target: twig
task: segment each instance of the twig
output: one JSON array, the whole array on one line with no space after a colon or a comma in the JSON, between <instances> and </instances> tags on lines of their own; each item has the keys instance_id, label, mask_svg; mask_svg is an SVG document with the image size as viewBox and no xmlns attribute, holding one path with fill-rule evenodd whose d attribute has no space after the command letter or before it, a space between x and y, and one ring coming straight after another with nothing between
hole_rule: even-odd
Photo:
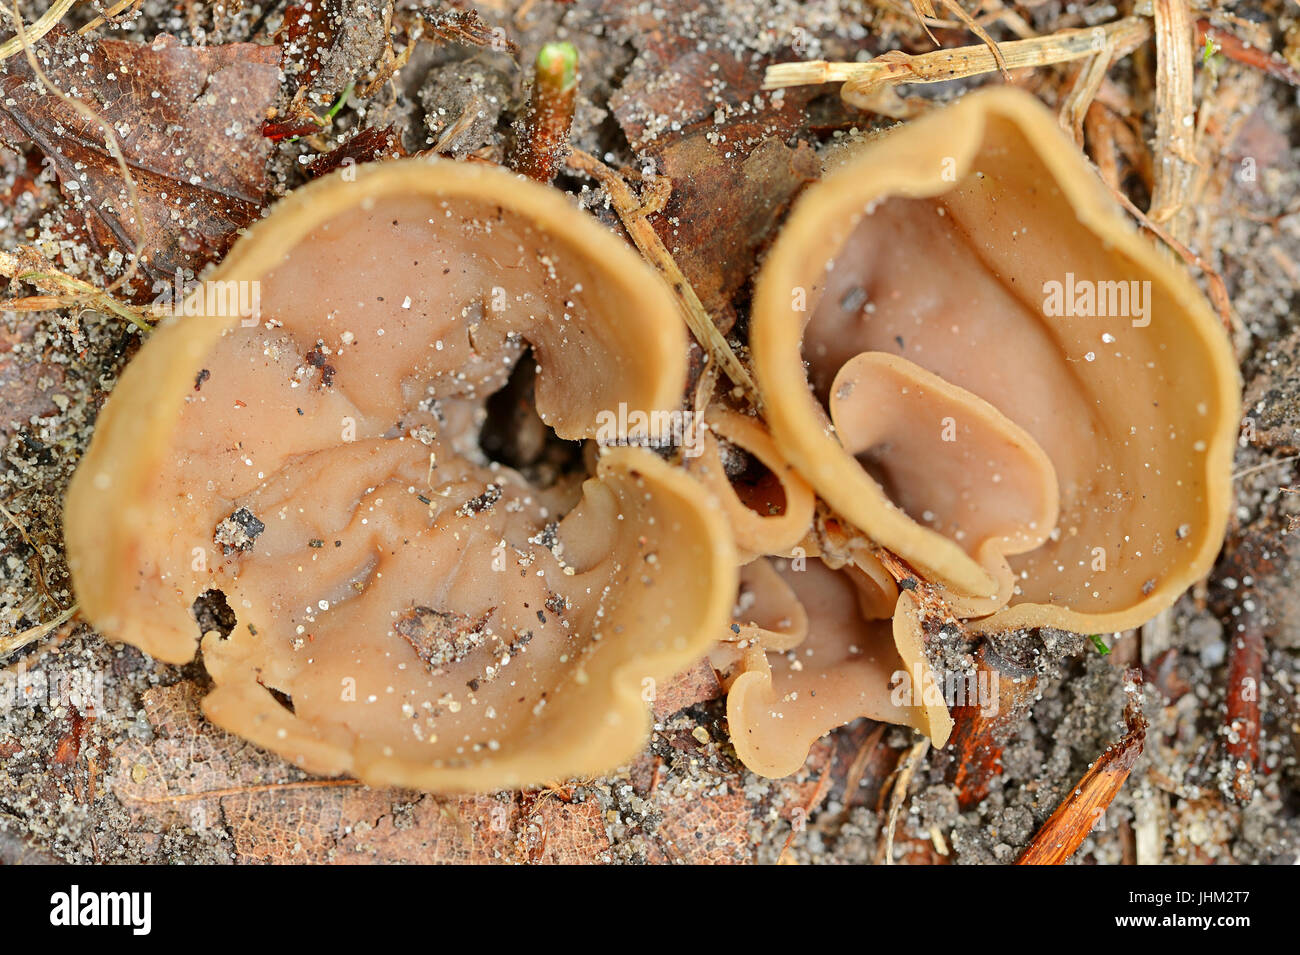
<instances>
[{"instance_id":1,"label":"twig","mask_svg":"<svg viewBox=\"0 0 1300 955\"><path fill-rule=\"evenodd\" d=\"M829 790L832 779L832 769L834 761L834 751L832 750L815 787L812 793L802 806L796 808L803 823L802 827L792 823L791 830L784 843L778 857L778 864L788 864L794 861L788 854L789 850L797 836L806 825L806 821L811 815Z\"/></svg>"},{"instance_id":2,"label":"twig","mask_svg":"<svg viewBox=\"0 0 1300 955\"><path fill-rule=\"evenodd\" d=\"M561 161L569 146L569 133L574 114L578 87L578 52L571 42L546 43L539 52L535 63L534 80L527 114L507 164L514 170L539 182L550 183L554 179Z\"/></svg>"},{"instance_id":3,"label":"twig","mask_svg":"<svg viewBox=\"0 0 1300 955\"><path fill-rule=\"evenodd\" d=\"M1034 34L1018 12L1011 8L999 6L973 18L975 23L982 25L1002 22L1009 27L1020 36L1026 36ZM960 29L965 25L960 21L955 19L944 19L939 17L935 15L925 15L922 21L923 25L953 30ZM898 0L871 0L873 5L897 14L902 17L906 17L910 11ZM911 12L915 12L915 5L911 5Z\"/></svg>"},{"instance_id":4,"label":"twig","mask_svg":"<svg viewBox=\"0 0 1300 955\"><path fill-rule=\"evenodd\" d=\"M1140 226L1153 234L1181 257L1187 264L1195 266L1205 276L1211 300L1225 329L1231 336L1241 329L1241 323L1231 303L1224 280L1217 270L1160 225L1151 221L1122 190L1107 181L1107 186L1115 197L1138 222Z\"/></svg>"},{"instance_id":5,"label":"twig","mask_svg":"<svg viewBox=\"0 0 1300 955\"><path fill-rule=\"evenodd\" d=\"M961 25L981 39L989 48L1005 78L1009 78L1009 74L997 44L982 26L964 10L956 0L940 0L957 18ZM936 47L941 47L939 40L934 36L927 21L938 21L937 12L931 0L910 0L912 9L925 32Z\"/></svg>"},{"instance_id":6,"label":"twig","mask_svg":"<svg viewBox=\"0 0 1300 955\"><path fill-rule=\"evenodd\" d=\"M1228 680L1226 689L1225 744L1229 782L1227 792L1236 803L1244 806L1250 802L1255 792L1255 769L1258 758L1261 715L1259 700L1265 653L1264 635L1253 615L1247 611L1237 632L1231 637L1228 661Z\"/></svg>"},{"instance_id":7,"label":"twig","mask_svg":"<svg viewBox=\"0 0 1300 955\"><path fill-rule=\"evenodd\" d=\"M885 840L878 851L876 864L894 865L893 852L894 838L897 821L903 805L906 801L911 779L931 745L928 738L923 738L907 750L899 764L890 794L890 805L885 830Z\"/></svg>"},{"instance_id":8,"label":"twig","mask_svg":"<svg viewBox=\"0 0 1300 955\"><path fill-rule=\"evenodd\" d=\"M59 602L55 600L50 591L44 560L40 550L28 533L26 529L4 504L0 504L0 512L18 532L21 538L33 552L33 560L35 564L35 578L42 596L48 601L52 608L59 609Z\"/></svg>"},{"instance_id":9,"label":"twig","mask_svg":"<svg viewBox=\"0 0 1300 955\"><path fill-rule=\"evenodd\" d=\"M54 26L58 24L77 0L56 0L38 20L29 28L23 29L16 2L12 14L18 20L19 28L16 36L0 44L0 62L4 61L30 44L34 43L47 34Z\"/></svg>"},{"instance_id":10,"label":"twig","mask_svg":"<svg viewBox=\"0 0 1300 955\"><path fill-rule=\"evenodd\" d=\"M907 83L934 83L989 73L1000 68L999 60L985 44L929 52L914 56L893 50L865 63L816 61L777 64L767 68L763 89L775 89L793 86L845 82L840 95L850 106L884 88ZM1070 29L1046 36L998 44L1005 69L1047 66L1088 58L1110 47L1116 58L1128 55L1151 35L1151 22L1145 17L1129 17L1103 26L1087 29Z\"/></svg>"},{"instance_id":11,"label":"twig","mask_svg":"<svg viewBox=\"0 0 1300 955\"><path fill-rule=\"evenodd\" d=\"M70 620L78 611L78 605L74 603L71 607L65 610L49 621L11 635L7 637L0 637L0 657L4 657L43 638L48 634Z\"/></svg>"},{"instance_id":12,"label":"twig","mask_svg":"<svg viewBox=\"0 0 1300 955\"><path fill-rule=\"evenodd\" d=\"M865 737L850 766L846 775L845 788L843 799L843 818L847 819L851 806L851 801L861 784L862 777L871 758L878 746L886 728L886 723L879 723L872 732Z\"/></svg>"},{"instance_id":13,"label":"twig","mask_svg":"<svg viewBox=\"0 0 1300 955\"><path fill-rule=\"evenodd\" d=\"M1208 19L1197 19L1196 24L1196 46L1203 46L1207 39L1214 43L1218 52L1233 61L1262 71L1268 75L1300 88L1300 72L1281 57L1246 43L1234 34L1211 24Z\"/></svg>"},{"instance_id":14,"label":"twig","mask_svg":"<svg viewBox=\"0 0 1300 955\"><path fill-rule=\"evenodd\" d=\"M1073 137L1077 145L1082 148L1084 142L1083 127L1086 116L1105 78L1113 59L1113 46L1108 43L1106 47L1086 62L1060 109L1060 123Z\"/></svg>"},{"instance_id":15,"label":"twig","mask_svg":"<svg viewBox=\"0 0 1300 955\"><path fill-rule=\"evenodd\" d=\"M1129 697L1124 716L1127 730L1123 737L1100 756L1038 832L1017 861L1016 865L1055 865L1064 863L1079 847L1103 815L1126 780L1143 749L1147 724L1141 709L1141 670L1132 669L1126 672L1125 690Z\"/></svg>"},{"instance_id":16,"label":"twig","mask_svg":"<svg viewBox=\"0 0 1300 955\"><path fill-rule=\"evenodd\" d=\"M363 99L369 98L377 91L408 63L422 35L422 30L417 26L408 38L408 42L401 54L395 54L393 44L392 24L393 6L387 3L384 8L383 32L386 39L382 63L374 76L358 90L358 96ZM300 95L305 95L307 87L303 86L294 97L296 102Z\"/></svg>"},{"instance_id":17,"label":"twig","mask_svg":"<svg viewBox=\"0 0 1300 955\"><path fill-rule=\"evenodd\" d=\"M1010 74L1005 60L998 45L981 25L972 18L956 0L941 0L944 6L948 9L973 33L987 46L999 70L1005 79L1010 80ZM914 3L921 2L929 4L931 0L913 0ZM933 6L930 11L933 15Z\"/></svg>"},{"instance_id":18,"label":"twig","mask_svg":"<svg viewBox=\"0 0 1300 955\"><path fill-rule=\"evenodd\" d=\"M1165 226L1170 234L1181 242L1188 241L1191 226L1189 192L1195 171L1193 64L1193 34L1188 0L1154 0L1153 8L1157 54L1156 100L1155 183L1148 216L1152 222Z\"/></svg>"},{"instance_id":19,"label":"twig","mask_svg":"<svg viewBox=\"0 0 1300 955\"><path fill-rule=\"evenodd\" d=\"M139 7L143 0L119 0L115 4L103 13L83 26L77 31L79 35L84 35L94 31L106 22L113 20L129 8Z\"/></svg>"},{"instance_id":20,"label":"twig","mask_svg":"<svg viewBox=\"0 0 1300 955\"><path fill-rule=\"evenodd\" d=\"M593 156L575 148L570 151L566 161L570 167L595 179L604 186L614 208L639 251L665 278L676 295L684 321L710 359L716 362L755 407L760 407L758 392L750 375L707 313L692 287L662 242L647 218L647 207L639 201L622 177Z\"/></svg>"},{"instance_id":21,"label":"twig","mask_svg":"<svg viewBox=\"0 0 1300 955\"><path fill-rule=\"evenodd\" d=\"M1244 469L1233 473L1232 478L1234 482L1241 478L1268 468L1294 462L1300 459L1300 454L1268 461Z\"/></svg>"},{"instance_id":22,"label":"twig","mask_svg":"<svg viewBox=\"0 0 1300 955\"><path fill-rule=\"evenodd\" d=\"M28 282L47 292L59 293L52 296L37 296L0 301L0 310L26 311L68 307L81 305L117 315L145 333L153 331L142 311L118 300L107 291L99 289L87 282L67 275L49 266L28 250L22 250L19 254L0 251L0 274L15 280Z\"/></svg>"},{"instance_id":23,"label":"twig","mask_svg":"<svg viewBox=\"0 0 1300 955\"><path fill-rule=\"evenodd\" d=\"M445 128L431 151L434 155L442 155L452 152L458 138L470 128L483 109L484 103L477 94L471 94L470 99L456 120Z\"/></svg>"},{"instance_id":24,"label":"twig","mask_svg":"<svg viewBox=\"0 0 1300 955\"><path fill-rule=\"evenodd\" d=\"M1003 772L1002 757L1005 746L1036 696L1038 677L1035 671L1015 664L1003 658L987 641L976 654L976 673L986 675L986 681L975 679L976 690L987 689L994 699L967 698L963 705L954 705L951 709L954 727L951 739L951 759L947 775L955 790L960 808L966 809L981 802L988 794L993 778Z\"/></svg>"},{"instance_id":25,"label":"twig","mask_svg":"<svg viewBox=\"0 0 1300 955\"><path fill-rule=\"evenodd\" d=\"M1135 130L1128 120L1110 104L1094 101L1085 114L1085 131L1092 150L1092 157L1100 175L1114 193L1121 188L1120 159L1124 160L1149 191L1152 183L1151 157L1139 130Z\"/></svg>"}]
</instances>

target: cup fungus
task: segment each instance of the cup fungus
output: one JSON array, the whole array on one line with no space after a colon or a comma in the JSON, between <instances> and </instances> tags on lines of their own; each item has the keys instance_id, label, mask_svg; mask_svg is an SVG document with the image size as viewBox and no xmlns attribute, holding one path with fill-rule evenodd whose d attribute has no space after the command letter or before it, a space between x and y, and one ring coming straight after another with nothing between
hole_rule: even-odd
<instances>
[{"instance_id":1,"label":"cup fungus","mask_svg":"<svg viewBox=\"0 0 1300 955\"><path fill-rule=\"evenodd\" d=\"M805 761L810 745L829 730L862 717L915 727L942 746L953 726L925 652L919 612L911 593L900 593L881 565L865 552L836 570L817 556L796 561L759 559L742 570L738 604L733 612L732 638L713 653L713 661L726 677L728 721L733 745L744 764L759 775L778 777L794 773Z\"/></svg>"},{"instance_id":2,"label":"cup fungus","mask_svg":"<svg viewBox=\"0 0 1300 955\"><path fill-rule=\"evenodd\" d=\"M812 523L816 498L810 486L779 452L770 434L759 420L715 405L705 414L706 429L701 429L701 454L687 463L690 469L713 494L730 527L742 562L747 562L760 555L788 555L802 541Z\"/></svg>"},{"instance_id":3,"label":"cup fungus","mask_svg":"<svg viewBox=\"0 0 1300 955\"><path fill-rule=\"evenodd\" d=\"M205 288L257 288L260 315L208 308L158 327L122 375L69 490L65 528L74 581L84 613L104 633L171 663L196 653L195 599L221 590L237 621L230 633L202 635L203 660L216 685L203 704L210 719L311 771L431 790L488 790L610 769L633 754L647 733L646 680L663 680L703 655L727 620L736 578L734 549L724 520L692 477L642 447L605 449L589 479L540 481L532 468L545 443L529 438L513 467L487 458L481 447L490 398L535 361L535 413L565 441L593 439L601 412L627 405L650 420L679 406L686 375L686 338L669 291L635 253L557 192L485 165L410 160L382 163L324 179L289 196L237 243Z\"/></svg>"},{"instance_id":4,"label":"cup fungus","mask_svg":"<svg viewBox=\"0 0 1300 955\"><path fill-rule=\"evenodd\" d=\"M942 596L946 615L966 619L974 631L1044 625L1085 632L1113 631L1145 623L1208 570L1224 535L1238 406L1238 377L1225 335L1189 279L1136 233L1044 107L1022 92L1003 89L977 93L865 144L841 151L825 178L802 195L759 273L750 330L754 367L777 457L794 465L833 512L857 527L835 543L835 561L816 559L815 533L806 540L807 567L745 567L731 633L713 658L729 679L728 716L736 751L752 770L773 777L796 771L821 733L861 715L914 727L942 746L953 724L924 650L923 607L915 590L900 590L870 549L873 542L905 560Z\"/></svg>"},{"instance_id":5,"label":"cup fungus","mask_svg":"<svg viewBox=\"0 0 1300 955\"><path fill-rule=\"evenodd\" d=\"M1207 571L1221 543L1229 502L1230 465L1239 404L1237 371L1224 333L1189 278L1135 231L1049 113L1026 93L1002 89L978 92L866 144L801 197L760 272L750 328L755 373L774 440L830 507L945 589L952 607L979 629L1047 625L1087 633L1125 629L1148 621Z\"/></svg>"}]
</instances>

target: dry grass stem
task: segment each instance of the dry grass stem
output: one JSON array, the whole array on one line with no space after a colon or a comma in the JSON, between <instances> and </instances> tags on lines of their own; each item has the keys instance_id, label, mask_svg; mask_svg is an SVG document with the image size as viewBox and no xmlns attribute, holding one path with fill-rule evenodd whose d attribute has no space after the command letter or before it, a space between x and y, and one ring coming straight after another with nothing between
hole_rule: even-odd
<instances>
[{"instance_id":1,"label":"dry grass stem","mask_svg":"<svg viewBox=\"0 0 1300 955\"><path fill-rule=\"evenodd\" d=\"M1189 192L1196 170L1195 154L1193 25L1188 0L1155 0L1153 7L1157 54L1156 101L1155 186L1148 216L1153 223L1164 226L1170 235L1182 242L1188 241L1191 225Z\"/></svg>"},{"instance_id":2,"label":"dry grass stem","mask_svg":"<svg viewBox=\"0 0 1300 955\"><path fill-rule=\"evenodd\" d=\"M695 292L647 218L654 208L640 201L621 176L598 159L578 149L572 149L566 158L570 167L595 179L605 188L612 205L639 251L666 279L677 298L685 323L711 360L715 361L755 407L760 405L757 389L748 371L733 351L704 308ZM667 195L666 190L655 193L657 207ZM671 189L671 182L656 180L656 187Z\"/></svg>"},{"instance_id":3,"label":"dry grass stem","mask_svg":"<svg viewBox=\"0 0 1300 955\"><path fill-rule=\"evenodd\" d=\"M777 64L767 68L763 88L769 90L794 86L844 82L840 95L848 104L857 105L882 89L909 83L934 83L991 73L1004 66L1006 70L1046 66L1086 59L1110 49L1113 59L1125 56L1151 36L1151 22L1144 17L1129 17L1110 24L1089 29L1072 29L1041 37L998 44L1001 62L987 44L968 46L915 55L892 51L865 63L816 61Z\"/></svg>"}]
</instances>

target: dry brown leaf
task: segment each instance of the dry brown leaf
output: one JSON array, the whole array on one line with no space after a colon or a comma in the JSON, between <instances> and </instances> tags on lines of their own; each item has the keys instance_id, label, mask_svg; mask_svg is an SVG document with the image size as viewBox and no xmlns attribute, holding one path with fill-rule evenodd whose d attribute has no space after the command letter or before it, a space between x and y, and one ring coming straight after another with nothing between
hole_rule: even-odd
<instances>
[{"instance_id":1,"label":"dry brown leaf","mask_svg":"<svg viewBox=\"0 0 1300 955\"><path fill-rule=\"evenodd\" d=\"M221 827L231 835L234 861L244 863L521 863L531 861L582 864L604 862L610 846L600 808L594 801L568 803L549 794L508 794L438 797L396 789L372 790L352 780L311 778L279 759L206 722L198 706L203 691L191 682L148 690L144 695L145 713L156 734L151 742L130 739L115 750L108 785L131 814L133 835L142 845L159 844L163 835L175 829Z\"/></svg>"},{"instance_id":2,"label":"dry brown leaf","mask_svg":"<svg viewBox=\"0 0 1300 955\"><path fill-rule=\"evenodd\" d=\"M820 164L814 152L802 141L794 150L777 138L764 139L756 146L740 146L728 140L715 143L710 131L699 131L654 151L661 171L673 181L674 189L663 210L650 220L700 297L702 303L723 329L734 323L732 300L748 284L759 251L771 240L786 210L802 188L820 175Z\"/></svg>"},{"instance_id":3,"label":"dry brown leaf","mask_svg":"<svg viewBox=\"0 0 1300 955\"><path fill-rule=\"evenodd\" d=\"M143 271L152 278L172 278L178 268L198 269L222 255L236 232L261 214L267 186L265 165L269 148L258 127L279 89L278 49L250 43L194 48L163 35L150 44L87 38L55 31L33 48L44 71L57 87L85 104L111 126L137 186L142 222L137 221L124 181L101 128L48 92L21 55L0 64L0 139L12 145L32 142L45 154L58 178L64 196L74 207L95 250L103 256L114 250L127 257L141 238L145 240Z\"/></svg>"},{"instance_id":4,"label":"dry brown leaf","mask_svg":"<svg viewBox=\"0 0 1300 955\"><path fill-rule=\"evenodd\" d=\"M286 77L286 91L296 94L310 89L321 71L325 59L330 49L337 41L337 34L345 19L346 5L340 0L316 0L308 3L294 4L284 9L283 24L276 38L281 42L283 50L283 66Z\"/></svg>"},{"instance_id":5,"label":"dry brown leaf","mask_svg":"<svg viewBox=\"0 0 1300 955\"><path fill-rule=\"evenodd\" d=\"M393 123L383 127L371 127L359 131L346 142L309 163L305 168L311 177L316 178L344 167L391 158L399 158L407 154L401 143L401 139Z\"/></svg>"},{"instance_id":6,"label":"dry brown leaf","mask_svg":"<svg viewBox=\"0 0 1300 955\"><path fill-rule=\"evenodd\" d=\"M658 687L652 705L653 714L656 721L661 721L686 707L703 701L715 699L722 695L722 688L711 665L705 660L699 662L693 667L676 675L673 679Z\"/></svg>"},{"instance_id":7,"label":"dry brown leaf","mask_svg":"<svg viewBox=\"0 0 1300 955\"><path fill-rule=\"evenodd\" d=\"M29 344L36 330L36 322L28 318L17 321L14 326L0 329L0 408L4 409L0 421L0 435L12 434L25 428L33 416L46 416L54 414L57 409L52 398L59 393L64 380L64 368L61 364L38 360L33 362L27 353L15 358L15 350Z\"/></svg>"},{"instance_id":8,"label":"dry brown leaf","mask_svg":"<svg viewBox=\"0 0 1300 955\"><path fill-rule=\"evenodd\" d=\"M689 798L674 802L672 812L665 811L648 859L650 863L721 864L744 864L752 861L753 855L748 828L753 819L753 810L742 792L730 792L720 795L691 794Z\"/></svg>"}]
</instances>

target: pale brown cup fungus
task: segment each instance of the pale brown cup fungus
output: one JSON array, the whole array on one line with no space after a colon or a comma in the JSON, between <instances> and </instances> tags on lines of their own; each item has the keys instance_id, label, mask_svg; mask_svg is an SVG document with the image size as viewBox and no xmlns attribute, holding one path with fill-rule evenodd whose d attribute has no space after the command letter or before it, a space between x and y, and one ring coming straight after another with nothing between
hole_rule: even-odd
<instances>
[{"instance_id":1,"label":"pale brown cup fungus","mask_svg":"<svg viewBox=\"0 0 1300 955\"><path fill-rule=\"evenodd\" d=\"M1147 622L1208 570L1222 541L1229 503L1232 446L1238 420L1238 375L1225 333L1187 275L1136 231L1045 108L1023 91L982 91L870 142L801 197L764 265L757 284L750 335L757 379L776 444L838 513L947 591L952 605L982 630L1043 625L1086 633L1116 631Z\"/></svg>"},{"instance_id":2,"label":"pale brown cup fungus","mask_svg":"<svg viewBox=\"0 0 1300 955\"><path fill-rule=\"evenodd\" d=\"M677 409L685 379L686 338L669 291L635 253L556 191L486 165L412 161L388 162L323 179L289 196L239 241L209 282L257 288L260 314L215 313L163 323L121 376L69 491L65 528L75 587L86 616L101 632L169 662L187 662L196 652L195 598L219 589L238 620L232 632L203 635L203 660L216 685L202 705L212 721L315 772L428 790L488 790L610 770L634 754L649 730L646 682L666 679L704 654L727 618L736 582L734 549L724 523L697 482L647 449L607 448L586 482L533 487L519 470L488 459L478 445L487 402L521 361L536 361L536 413L562 440L592 439L600 412L626 407L649 412Z\"/></svg>"},{"instance_id":3,"label":"pale brown cup fungus","mask_svg":"<svg viewBox=\"0 0 1300 955\"><path fill-rule=\"evenodd\" d=\"M698 454L684 458L687 468L711 491L730 526L742 564L762 555L790 555L808 533L814 514L815 496L810 485L778 451L771 436L760 420L714 404L707 411L697 435Z\"/></svg>"},{"instance_id":4,"label":"pale brown cup fungus","mask_svg":"<svg viewBox=\"0 0 1300 955\"><path fill-rule=\"evenodd\" d=\"M778 777L792 774L802 766L813 743L830 730L862 717L916 728L941 745L953 726L939 684L926 657L919 613L913 594L900 592L884 569L867 553L836 569L818 557L755 561L743 568L731 637L711 655L727 690L727 715L733 747L747 767L761 776Z\"/></svg>"},{"instance_id":5,"label":"pale brown cup fungus","mask_svg":"<svg viewBox=\"0 0 1300 955\"><path fill-rule=\"evenodd\" d=\"M974 631L1043 625L1093 634L1141 625L1207 572L1222 541L1229 503L1232 444L1239 415L1238 376L1225 334L1189 278L1139 235L1041 104L1017 90L981 92L853 150L797 203L760 273L750 327L755 374L775 443L834 510L919 571ZM889 715L884 692L899 685L863 664L886 660L882 649L857 662L855 679L832 681L845 628L871 627L872 612L852 613L847 582L831 580L823 567L801 586L813 665L789 673L800 647L787 635L765 651L759 634L732 684L727 706L737 751L758 772L776 776L798 768L819 727L864 715L918 727L942 746L952 725L944 706L924 707L926 688L919 688L921 709ZM898 651L922 663L914 672L929 684L917 597L904 591L892 613ZM799 707L799 693L820 679L819 705ZM819 632L830 635L831 647L813 646ZM868 566L855 556L849 578ZM801 577L785 573L797 591Z\"/></svg>"},{"instance_id":6,"label":"pale brown cup fungus","mask_svg":"<svg viewBox=\"0 0 1300 955\"><path fill-rule=\"evenodd\" d=\"M727 715L733 744L746 766L763 776L784 776L798 769L814 741L832 728L862 716L912 726L943 743L952 725L924 649L919 610L913 595L900 593L891 575L858 535L835 534L834 556L822 555L820 540L826 530L813 531L816 500L810 486L785 458L759 420L713 404L706 413L699 457L688 458L688 466L712 492L732 530L743 565L730 629L710 655L727 691Z\"/></svg>"}]
</instances>

